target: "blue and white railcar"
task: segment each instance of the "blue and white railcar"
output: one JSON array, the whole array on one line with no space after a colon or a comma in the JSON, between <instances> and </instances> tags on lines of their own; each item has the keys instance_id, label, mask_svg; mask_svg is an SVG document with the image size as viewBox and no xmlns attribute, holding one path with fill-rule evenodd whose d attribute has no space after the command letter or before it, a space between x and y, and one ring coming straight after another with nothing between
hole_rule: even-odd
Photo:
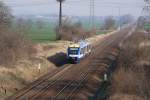
<instances>
[{"instance_id":1,"label":"blue and white railcar","mask_svg":"<svg viewBox=\"0 0 150 100\"><path fill-rule=\"evenodd\" d=\"M74 63L79 63L82 58L83 58L91 52L91 46L89 42L85 41L80 41L80 42L72 44L69 46L67 52L68 60Z\"/></svg>"}]
</instances>

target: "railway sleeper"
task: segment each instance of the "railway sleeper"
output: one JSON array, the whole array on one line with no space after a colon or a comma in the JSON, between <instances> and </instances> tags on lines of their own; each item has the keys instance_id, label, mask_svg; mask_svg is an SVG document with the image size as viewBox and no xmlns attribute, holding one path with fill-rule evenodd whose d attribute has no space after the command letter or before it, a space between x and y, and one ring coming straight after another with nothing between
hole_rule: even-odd
<instances>
[{"instance_id":1,"label":"railway sleeper","mask_svg":"<svg viewBox=\"0 0 150 100\"><path fill-rule=\"evenodd\" d=\"M95 93L96 89L97 91L98 82L96 83L92 84L94 83L89 83L86 85L84 85L86 86L82 89L91 93Z\"/></svg>"},{"instance_id":2,"label":"railway sleeper","mask_svg":"<svg viewBox=\"0 0 150 100\"><path fill-rule=\"evenodd\" d=\"M92 66L94 67L95 66L107 66L108 64L101 62L93 62L89 65Z\"/></svg>"},{"instance_id":3,"label":"railway sleeper","mask_svg":"<svg viewBox=\"0 0 150 100\"><path fill-rule=\"evenodd\" d=\"M92 69L100 68L104 68L102 69L107 68L109 67L109 64L104 63L101 63L99 64L93 64L89 65L94 68Z\"/></svg>"},{"instance_id":4,"label":"railway sleeper","mask_svg":"<svg viewBox=\"0 0 150 100\"><path fill-rule=\"evenodd\" d=\"M106 51L102 57L97 57L97 59L103 59L103 57L106 57L111 56L115 57L119 55L119 50L118 52L108 51L107 53Z\"/></svg>"},{"instance_id":5,"label":"railway sleeper","mask_svg":"<svg viewBox=\"0 0 150 100\"><path fill-rule=\"evenodd\" d=\"M115 52L117 51L114 52L113 50L112 52L108 52L105 54L113 56L118 56L120 51Z\"/></svg>"},{"instance_id":6,"label":"railway sleeper","mask_svg":"<svg viewBox=\"0 0 150 100\"><path fill-rule=\"evenodd\" d=\"M57 87L58 90L66 86L70 81L71 80L67 81L60 81L56 83L54 88L56 89ZM76 82L78 81L76 81L72 82L69 86L70 87L66 89L70 90L76 87L80 87L80 88L84 86L85 82L84 82L79 85L80 81Z\"/></svg>"},{"instance_id":7,"label":"railway sleeper","mask_svg":"<svg viewBox=\"0 0 150 100\"><path fill-rule=\"evenodd\" d=\"M115 61L107 58L104 59L99 60L95 60L92 62L97 64L100 63L110 64L112 61ZM115 58L115 60L116 60L116 59Z\"/></svg>"},{"instance_id":8,"label":"railway sleeper","mask_svg":"<svg viewBox=\"0 0 150 100\"><path fill-rule=\"evenodd\" d=\"M68 99L68 98L64 96L61 96L56 98L54 97L50 97L47 99L45 100L75 100L73 99ZM75 98L77 97L73 97L71 98Z\"/></svg>"},{"instance_id":9,"label":"railway sleeper","mask_svg":"<svg viewBox=\"0 0 150 100\"><path fill-rule=\"evenodd\" d=\"M93 69L90 70L90 72L95 72L93 73L105 71L107 70L106 66L105 68L100 66L100 67Z\"/></svg>"},{"instance_id":10,"label":"railway sleeper","mask_svg":"<svg viewBox=\"0 0 150 100\"><path fill-rule=\"evenodd\" d=\"M94 94L93 93L88 91L89 90L83 90L77 95L79 96L83 95L85 98L94 96Z\"/></svg>"}]
</instances>

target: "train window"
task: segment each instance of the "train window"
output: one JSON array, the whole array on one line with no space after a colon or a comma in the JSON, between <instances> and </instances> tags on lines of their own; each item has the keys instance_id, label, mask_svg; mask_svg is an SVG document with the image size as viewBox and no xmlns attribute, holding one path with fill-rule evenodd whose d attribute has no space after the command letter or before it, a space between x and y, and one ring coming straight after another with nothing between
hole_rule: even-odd
<instances>
[{"instance_id":1,"label":"train window","mask_svg":"<svg viewBox=\"0 0 150 100\"><path fill-rule=\"evenodd\" d=\"M81 53L79 54L84 54L85 50L85 46L84 48L81 48Z\"/></svg>"},{"instance_id":2,"label":"train window","mask_svg":"<svg viewBox=\"0 0 150 100\"><path fill-rule=\"evenodd\" d=\"M78 54L78 51L74 50L71 50L70 53L71 54L75 55Z\"/></svg>"},{"instance_id":3,"label":"train window","mask_svg":"<svg viewBox=\"0 0 150 100\"><path fill-rule=\"evenodd\" d=\"M89 44L87 47L87 52L89 52Z\"/></svg>"},{"instance_id":4,"label":"train window","mask_svg":"<svg viewBox=\"0 0 150 100\"><path fill-rule=\"evenodd\" d=\"M78 54L78 48L70 48L69 50L69 54L76 55Z\"/></svg>"},{"instance_id":5,"label":"train window","mask_svg":"<svg viewBox=\"0 0 150 100\"><path fill-rule=\"evenodd\" d=\"M88 46L86 46L86 54L88 51Z\"/></svg>"},{"instance_id":6,"label":"train window","mask_svg":"<svg viewBox=\"0 0 150 100\"><path fill-rule=\"evenodd\" d=\"M83 49L83 54L85 54L85 46Z\"/></svg>"},{"instance_id":7,"label":"train window","mask_svg":"<svg viewBox=\"0 0 150 100\"><path fill-rule=\"evenodd\" d=\"M88 45L88 52L90 52L90 45Z\"/></svg>"},{"instance_id":8,"label":"train window","mask_svg":"<svg viewBox=\"0 0 150 100\"><path fill-rule=\"evenodd\" d=\"M89 44L89 50L88 50L90 53L91 48Z\"/></svg>"},{"instance_id":9,"label":"train window","mask_svg":"<svg viewBox=\"0 0 150 100\"><path fill-rule=\"evenodd\" d=\"M81 48L80 54L83 54L83 48Z\"/></svg>"}]
</instances>

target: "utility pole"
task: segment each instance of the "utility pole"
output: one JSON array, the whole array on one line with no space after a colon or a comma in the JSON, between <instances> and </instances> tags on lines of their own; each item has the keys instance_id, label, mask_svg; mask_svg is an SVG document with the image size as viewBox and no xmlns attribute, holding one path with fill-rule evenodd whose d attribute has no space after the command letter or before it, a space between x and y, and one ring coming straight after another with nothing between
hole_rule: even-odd
<instances>
[{"instance_id":1,"label":"utility pole","mask_svg":"<svg viewBox=\"0 0 150 100\"><path fill-rule=\"evenodd\" d=\"M57 35L57 39L60 39L60 35L62 32L62 3L66 0L57 0L55 1L59 2L59 30L58 31L59 35Z\"/></svg>"},{"instance_id":2,"label":"utility pole","mask_svg":"<svg viewBox=\"0 0 150 100\"><path fill-rule=\"evenodd\" d=\"M66 0L57 0L55 1L59 2L59 28L63 27L62 26L62 3Z\"/></svg>"},{"instance_id":3,"label":"utility pole","mask_svg":"<svg viewBox=\"0 0 150 100\"><path fill-rule=\"evenodd\" d=\"M89 28L91 28L91 24L92 20L91 22L92 16L92 0L90 0L90 8L89 12L90 10L89 22Z\"/></svg>"},{"instance_id":4,"label":"utility pole","mask_svg":"<svg viewBox=\"0 0 150 100\"><path fill-rule=\"evenodd\" d=\"M94 29L95 25L95 0L92 0L92 26Z\"/></svg>"},{"instance_id":5,"label":"utility pole","mask_svg":"<svg viewBox=\"0 0 150 100\"><path fill-rule=\"evenodd\" d=\"M90 16L89 23L92 28L96 27L95 26L95 0L90 0Z\"/></svg>"},{"instance_id":6,"label":"utility pole","mask_svg":"<svg viewBox=\"0 0 150 100\"><path fill-rule=\"evenodd\" d=\"M60 7L59 12L59 27L63 26L62 25L62 1L60 0L60 5L59 9Z\"/></svg>"},{"instance_id":7,"label":"utility pole","mask_svg":"<svg viewBox=\"0 0 150 100\"><path fill-rule=\"evenodd\" d=\"M118 9L119 9L119 30L121 30L121 18L120 9L120 5Z\"/></svg>"}]
</instances>

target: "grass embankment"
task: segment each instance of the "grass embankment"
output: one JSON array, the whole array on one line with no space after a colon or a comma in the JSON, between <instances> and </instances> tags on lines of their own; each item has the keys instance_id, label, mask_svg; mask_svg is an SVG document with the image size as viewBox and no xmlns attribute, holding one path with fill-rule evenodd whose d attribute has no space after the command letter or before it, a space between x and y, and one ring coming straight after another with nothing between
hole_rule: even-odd
<instances>
[{"instance_id":1,"label":"grass embankment","mask_svg":"<svg viewBox=\"0 0 150 100\"><path fill-rule=\"evenodd\" d=\"M54 29L55 25L47 23L46 22L42 28L38 28L38 27L35 23L28 29L30 30L25 30L25 32L22 32L26 35L34 42L37 42L32 44L32 41L31 42L33 50L35 50L33 55L30 54L30 57L24 58L25 57L21 56L22 59L20 59L20 55L19 58L17 60L13 60L16 62L14 64L10 63L12 67L7 67L4 65L0 65L0 100L2 100L7 97L15 93L22 88L36 79L48 72L58 67L54 64L54 62L48 60L47 58L50 57L54 56L60 53L61 52L65 53L68 45L71 43L67 41L56 41L56 35ZM19 41L13 42L11 38L10 40L10 35L9 33L8 38L9 42L7 41L1 44L7 43L6 47L4 48L11 47L7 50L12 50L13 52L7 57L9 58L15 55L19 55L18 51L15 47L19 46L20 54L24 54L26 50L27 46L25 45L19 44L21 45L17 44L20 43L25 42L17 36L15 35L11 35L15 38L12 39L15 40L19 39ZM90 41L93 43L97 41L106 35L101 35L103 36L96 36L90 39L89 41ZM38 69L39 64L41 64L41 68L40 73ZM7 53L4 53L4 55L11 53L8 51ZM25 38L25 41L28 41L28 39ZM20 47L25 47L21 49L20 48ZM53 43L48 43L51 42L54 41ZM2 60L6 60L8 59L4 59Z\"/></svg>"},{"instance_id":2,"label":"grass embankment","mask_svg":"<svg viewBox=\"0 0 150 100\"><path fill-rule=\"evenodd\" d=\"M149 100L150 96L150 34L138 32L135 32L130 38L126 40L124 44L118 61L118 65L117 69L114 73L112 77L110 89L109 94L110 92L110 96L109 100Z\"/></svg>"},{"instance_id":3,"label":"grass embankment","mask_svg":"<svg viewBox=\"0 0 150 100\"><path fill-rule=\"evenodd\" d=\"M0 100L2 100L11 95L15 93L22 88L26 86L41 76L57 68L57 66L52 62L47 59L49 57L55 56L56 54L61 52L65 52L67 47L69 44L69 42L65 41L59 41L55 43L39 43L34 46L34 47L36 50L37 51L35 55L31 56L31 58L29 59L24 59L20 60L14 65L13 66L15 67L12 67L0 66ZM38 68L40 63L41 67L40 72Z\"/></svg>"},{"instance_id":4,"label":"grass embankment","mask_svg":"<svg viewBox=\"0 0 150 100\"><path fill-rule=\"evenodd\" d=\"M58 68L57 67L54 62L48 60L47 58L55 58L56 55L60 53L66 53L67 48L70 43L69 41L55 41L55 43L39 43L34 47L36 50L37 51L36 54L29 59L27 59L19 61L18 62L16 65L13 65L16 67L10 68L3 66L1 66L0 73L0 100L2 100L7 97L15 93L22 88L26 86L30 83L46 73L53 70L54 69ZM88 40L92 43L98 43L100 40L109 35L109 34L106 35L102 34L104 35L95 36L89 39ZM40 74L38 68L40 62L41 66L41 69ZM58 55L59 59L61 58ZM6 90L6 95L5 92L5 88Z\"/></svg>"}]
</instances>

